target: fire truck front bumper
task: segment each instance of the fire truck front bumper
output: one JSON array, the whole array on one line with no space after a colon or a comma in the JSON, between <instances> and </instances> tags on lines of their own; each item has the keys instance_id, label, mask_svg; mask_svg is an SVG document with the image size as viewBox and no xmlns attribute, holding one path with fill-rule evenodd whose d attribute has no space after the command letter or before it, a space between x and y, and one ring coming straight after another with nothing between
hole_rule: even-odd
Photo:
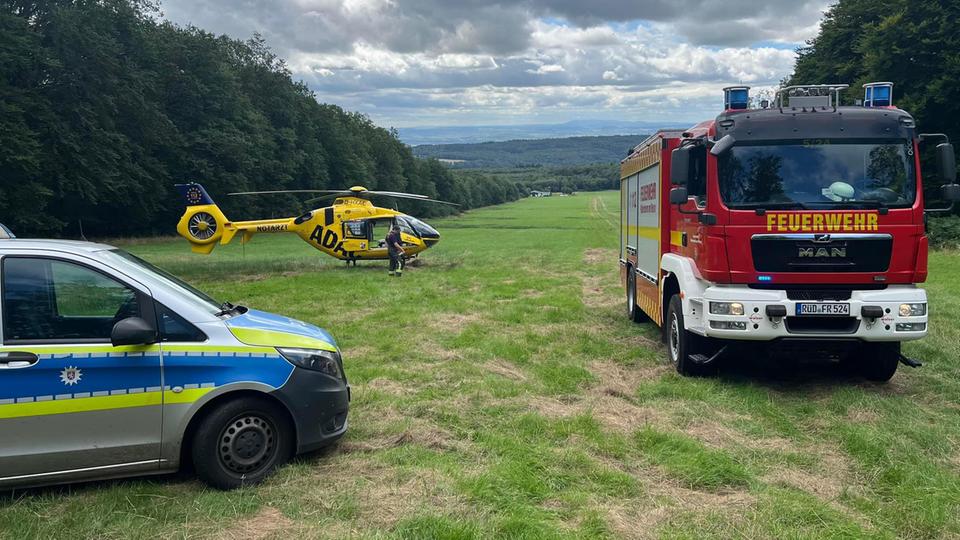
<instances>
[{"instance_id":1,"label":"fire truck front bumper","mask_svg":"<svg viewBox=\"0 0 960 540\"><path fill-rule=\"evenodd\" d=\"M702 297L686 299L684 316L689 330L698 334L722 339L766 341L783 338L818 339L846 338L874 342L896 342L920 339L927 334L928 326L927 300L925 290L910 285L890 286L881 290L823 291L795 291L754 289L744 286L725 286L715 285L706 288Z\"/></svg>"}]
</instances>

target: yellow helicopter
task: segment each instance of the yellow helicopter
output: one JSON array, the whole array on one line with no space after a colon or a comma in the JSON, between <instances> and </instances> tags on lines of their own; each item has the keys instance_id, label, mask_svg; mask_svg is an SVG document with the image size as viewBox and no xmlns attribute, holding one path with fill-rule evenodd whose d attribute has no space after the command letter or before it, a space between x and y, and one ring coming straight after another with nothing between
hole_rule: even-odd
<instances>
[{"instance_id":1,"label":"yellow helicopter","mask_svg":"<svg viewBox=\"0 0 960 540\"><path fill-rule=\"evenodd\" d=\"M420 220L395 210L373 206L369 198L375 196L401 198L457 206L453 203L431 199L426 196L406 193L368 190L360 185L346 190L285 190L229 193L229 195L261 195L285 193L315 193L326 194L306 202L333 199L333 205L307 212L297 217L232 222L227 218L199 183L176 184L186 203L186 208L177 225L177 232L190 242L192 251L208 255L218 243L225 245L241 232L241 243L246 243L257 233L294 233L313 247L329 255L356 265L356 260L380 260L390 258L383 238L395 222L400 228L405 258L413 258L439 241L440 235L434 228Z\"/></svg>"}]
</instances>

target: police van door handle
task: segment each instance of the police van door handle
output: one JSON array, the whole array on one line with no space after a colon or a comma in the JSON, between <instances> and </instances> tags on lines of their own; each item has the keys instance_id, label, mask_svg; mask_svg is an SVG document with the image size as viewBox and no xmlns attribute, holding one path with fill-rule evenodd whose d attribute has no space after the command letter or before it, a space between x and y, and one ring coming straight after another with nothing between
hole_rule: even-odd
<instances>
[{"instance_id":1,"label":"police van door handle","mask_svg":"<svg viewBox=\"0 0 960 540\"><path fill-rule=\"evenodd\" d=\"M29 367L37 363L38 359L38 355L27 352L13 351L15 352L0 352L0 369L17 369Z\"/></svg>"}]
</instances>

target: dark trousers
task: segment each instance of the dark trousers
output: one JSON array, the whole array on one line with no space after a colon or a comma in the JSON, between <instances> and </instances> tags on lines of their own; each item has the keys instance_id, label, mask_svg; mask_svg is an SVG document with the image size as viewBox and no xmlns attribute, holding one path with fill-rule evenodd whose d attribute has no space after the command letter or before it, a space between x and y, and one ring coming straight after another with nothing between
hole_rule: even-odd
<instances>
[{"instance_id":1,"label":"dark trousers","mask_svg":"<svg viewBox=\"0 0 960 540\"><path fill-rule=\"evenodd\" d=\"M402 271L404 264L403 257L398 253L389 253L390 260L390 264L389 268L391 272Z\"/></svg>"}]
</instances>

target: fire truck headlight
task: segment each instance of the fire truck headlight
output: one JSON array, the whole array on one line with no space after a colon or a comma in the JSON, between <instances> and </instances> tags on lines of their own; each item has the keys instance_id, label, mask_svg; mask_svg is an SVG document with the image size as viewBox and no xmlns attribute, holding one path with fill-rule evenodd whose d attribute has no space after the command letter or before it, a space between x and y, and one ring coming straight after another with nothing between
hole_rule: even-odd
<instances>
[{"instance_id":1,"label":"fire truck headlight","mask_svg":"<svg viewBox=\"0 0 960 540\"><path fill-rule=\"evenodd\" d=\"M921 316L926 315L926 307L927 307L925 303L910 303L908 304L901 304L899 307L899 314L901 317L916 316Z\"/></svg>"},{"instance_id":2,"label":"fire truck headlight","mask_svg":"<svg viewBox=\"0 0 960 540\"><path fill-rule=\"evenodd\" d=\"M744 315L744 307L742 303L736 302L710 302L710 313L717 315L727 315L740 316Z\"/></svg>"}]
</instances>

